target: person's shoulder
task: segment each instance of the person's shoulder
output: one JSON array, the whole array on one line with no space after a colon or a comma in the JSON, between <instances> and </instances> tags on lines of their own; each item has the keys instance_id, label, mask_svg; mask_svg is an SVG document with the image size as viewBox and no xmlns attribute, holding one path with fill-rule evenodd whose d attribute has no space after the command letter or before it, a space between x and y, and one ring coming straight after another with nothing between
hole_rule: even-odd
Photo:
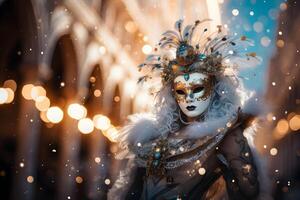
<instances>
[{"instance_id":1,"label":"person's shoulder","mask_svg":"<svg viewBox=\"0 0 300 200\"><path fill-rule=\"evenodd\" d=\"M222 150L227 151L226 149L230 148L232 152L232 150L239 147L241 143L243 143L247 142L247 138L244 135L244 133L245 129L246 129L251 126L251 125L255 119L255 116L245 113L240 112L238 116L238 118L235 124L232 125L227 131L219 146Z\"/></svg>"}]
</instances>

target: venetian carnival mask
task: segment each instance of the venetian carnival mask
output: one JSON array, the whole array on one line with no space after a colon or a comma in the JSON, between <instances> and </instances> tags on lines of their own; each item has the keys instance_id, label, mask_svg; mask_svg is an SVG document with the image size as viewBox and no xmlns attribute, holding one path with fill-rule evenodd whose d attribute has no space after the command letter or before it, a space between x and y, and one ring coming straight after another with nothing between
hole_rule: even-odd
<instances>
[{"instance_id":1,"label":"venetian carnival mask","mask_svg":"<svg viewBox=\"0 0 300 200\"><path fill-rule=\"evenodd\" d=\"M235 76L234 72L238 66L254 66L261 62L261 58L257 57L255 52L241 52L241 46L242 48L253 44L246 36L238 37L234 35L227 35L222 30L222 26L217 26L216 31L210 32L205 24L211 20L205 19L203 20L196 20L194 24L183 27L183 20L178 20L175 24L175 31L169 30L163 33L158 45L154 50L154 54L149 54L144 63L139 65L139 70L144 70L146 73L137 81L141 83L151 79L158 74L160 74L163 86L173 85L173 92L177 102L182 112L188 117L197 117L204 113L209 106L214 85L223 77L230 76Z\"/></svg>"},{"instance_id":2,"label":"venetian carnival mask","mask_svg":"<svg viewBox=\"0 0 300 200\"><path fill-rule=\"evenodd\" d=\"M175 78L173 87L174 91L174 95L177 102L182 112L188 117L193 118L199 116L206 111L210 103L211 98L212 84L209 76L205 74L196 72L197 73L186 74L180 75Z\"/></svg>"}]
</instances>

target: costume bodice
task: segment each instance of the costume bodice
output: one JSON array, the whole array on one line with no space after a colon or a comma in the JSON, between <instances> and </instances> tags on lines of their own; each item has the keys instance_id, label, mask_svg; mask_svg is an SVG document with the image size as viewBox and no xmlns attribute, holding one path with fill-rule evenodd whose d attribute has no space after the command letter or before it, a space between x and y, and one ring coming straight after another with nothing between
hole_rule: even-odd
<instances>
[{"instance_id":1,"label":"costume bodice","mask_svg":"<svg viewBox=\"0 0 300 200\"><path fill-rule=\"evenodd\" d=\"M136 176L140 178L140 182L137 180L128 194L128 200L135 195L139 195L139 199L166 199L200 199L205 197L208 190L215 181L221 176L225 179L227 187L227 192L231 199L250 199L258 194L258 185L256 167L252 157L251 151L248 145L247 140L243 135L243 130L238 126L233 129L229 130L221 141L207 151L205 159L199 160L198 159L187 162L175 168L165 169L164 174L147 174L147 169L144 167L140 167ZM206 148L209 142L196 147L191 148L181 153L174 154L174 156L167 157L170 160L183 159L192 157L202 150ZM192 143L196 144L197 140ZM179 143L183 141L178 140Z\"/></svg>"}]
</instances>

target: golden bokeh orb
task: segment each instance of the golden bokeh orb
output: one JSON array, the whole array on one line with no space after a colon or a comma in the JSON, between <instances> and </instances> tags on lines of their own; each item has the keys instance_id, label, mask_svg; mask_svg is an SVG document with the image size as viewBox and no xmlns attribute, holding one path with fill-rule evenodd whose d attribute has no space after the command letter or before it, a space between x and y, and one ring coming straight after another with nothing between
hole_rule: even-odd
<instances>
[{"instance_id":1,"label":"golden bokeh orb","mask_svg":"<svg viewBox=\"0 0 300 200\"><path fill-rule=\"evenodd\" d=\"M30 94L32 99L36 101L39 96L46 96L46 90L41 86L35 86L31 89Z\"/></svg>"},{"instance_id":2,"label":"golden bokeh orb","mask_svg":"<svg viewBox=\"0 0 300 200\"><path fill-rule=\"evenodd\" d=\"M83 106L77 103L73 103L68 106L67 112L70 117L74 119L79 120L86 117L87 113L87 109Z\"/></svg>"},{"instance_id":3,"label":"golden bokeh orb","mask_svg":"<svg viewBox=\"0 0 300 200\"><path fill-rule=\"evenodd\" d=\"M290 119L289 123L289 127L290 125L291 130L296 131L300 129L300 115L295 115Z\"/></svg>"},{"instance_id":4,"label":"golden bokeh orb","mask_svg":"<svg viewBox=\"0 0 300 200\"><path fill-rule=\"evenodd\" d=\"M8 80L6 80L3 85L4 88L9 88L13 90L15 92L17 88L17 84L14 80L10 79Z\"/></svg>"},{"instance_id":5,"label":"golden bokeh orb","mask_svg":"<svg viewBox=\"0 0 300 200\"><path fill-rule=\"evenodd\" d=\"M2 104L6 103L9 97L8 91L4 88L0 88L0 104Z\"/></svg>"},{"instance_id":6,"label":"golden bokeh orb","mask_svg":"<svg viewBox=\"0 0 300 200\"><path fill-rule=\"evenodd\" d=\"M58 122L62 121L64 114L61 108L60 108L56 106L52 106L54 107L50 107L47 111L46 115L48 120L53 123L60 123Z\"/></svg>"},{"instance_id":7,"label":"golden bokeh orb","mask_svg":"<svg viewBox=\"0 0 300 200\"><path fill-rule=\"evenodd\" d=\"M104 131L110 128L111 124L111 122L109 118L103 115L99 114L97 116L96 114L93 118L94 126L98 129Z\"/></svg>"},{"instance_id":8,"label":"golden bokeh orb","mask_svg":"<svg viewBox=\"0 0 300 200\"><path fill-rule=\"evenodd\" d=\"M78 128L80 132L84 134L88 134L92 132L94 129L94 125L93 121L89 118L82 118L84 119L80 119L78 123Z\"/></svg>"},{"instance_id":9,"label":"golden bokeh orb","mask_svg":"<svg viewBox=\"0 0 300 200\"><path fill-rule=\"evenodd\" d=\"M40 96L36 98L35 104L36 108L40 111L47 111L50 106L50 101L48 97L44 96Z\"/></svg>"},{"instance_id":10,"label":"golden bokeh orb","mask_svg":"<svg viewBox=\"0 0 300 200\"><path fill-rule=\"evenodd\" d=\"M22 91L22 95L25 99L30 100L32 99L31 95L31 91L34 86L33 84L27 84L23 86Z\"/></svg>"}]
</instances>

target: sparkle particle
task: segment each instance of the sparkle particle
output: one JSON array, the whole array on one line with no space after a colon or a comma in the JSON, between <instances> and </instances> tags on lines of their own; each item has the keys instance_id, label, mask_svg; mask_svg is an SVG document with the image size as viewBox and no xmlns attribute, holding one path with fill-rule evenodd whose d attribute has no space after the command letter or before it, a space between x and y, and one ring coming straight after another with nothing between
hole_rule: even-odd
<instances>
[{"instance_id":1,"label":"sparkle particle","mask_svg":"<svg viewBox=\"0 0 300 200\"><path fill-rule=\"evenodd\" d=\"M275 148L271 148L273 149L270 149L270 153L272 156L276 156L278 152L279 151Z\"/></svg>"},{"instance_id":2,"label":"sparkle particle","mask_svg":"<svg viewBox=\"0 0 300 200\"><path fill-rule=\"evenodd\" d=\"M109 185L111 183L110 179L105 179L105 181L104 181L106 185Z\"/></svg>"},{"instance_id":3,"label":"sparkle particle","mask_svg":"<svg viewBox=\"0 0 300 200\"><path fill-rule=\"evenodd\" d=\"M95 162L99 164L101 162L101 158L99 157L95 157Z\"/></svg>"},{"instance_id":4,"label":"sparkle particle","mask_svg":"<svg viewBox=\"0 0 300 200\"><path fill-rule=\"evenodd\" d=\"M32 176L28 176L27 179L28 184L29 183L33 183L34 181L34 177Z\"/></svg>"},{"instance_id":5,"label":"sparkle particle","mask_svg":"<svg viewBox=\"0 0 300 200\"><path fill-rule=\"evenodd\" d=\"M205 168L201 167L201 169L200 167L198 171L200 175L204 175L206 172Z\"/></svg>"},{"instance_id":6,"label":"sparkle particle","mask_svg":"<svg viewBox=\"0 0 300 200\"><path fill-rule=\"evenodd\" d=\"M233 17L234 16L238 16L239 14L239 10L237 9L233 9L232 12Z\"/></svg>"}]
</instances>

